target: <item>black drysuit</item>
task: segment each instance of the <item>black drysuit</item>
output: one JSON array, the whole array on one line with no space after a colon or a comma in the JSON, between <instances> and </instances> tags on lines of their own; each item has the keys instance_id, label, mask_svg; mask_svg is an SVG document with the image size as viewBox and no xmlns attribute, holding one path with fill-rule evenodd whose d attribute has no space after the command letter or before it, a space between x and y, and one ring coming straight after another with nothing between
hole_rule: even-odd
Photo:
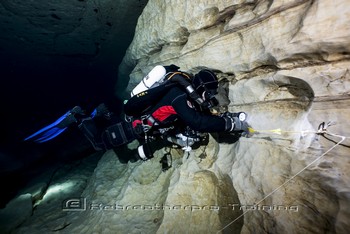
<instances>
[{"instance_id":1,"label":"black drysuit","mask_svg":"<svg viewBox=\"0 0 350 234\"><path fill-rule=\"evenodd\" d=\"M165 128L174 126L175 130L179 130L181 127L188 126L193 130L201 132L222 132L231 128L231 122L227 123L226 119L222 117L203 113L196 110L191 103L187 94L184 90L177 86L173 86L157 103L148 113L156 120L156 124L148 122L151 128L146 134L151 135L161 128ZM131 142L136 139L145 139L142 131L141 120L137 119L130 122L120 121L116 121L102 130L97 129L94 124L95 119L90 119L82 122L79 126L84 133L97 150L114 148Z\"/></svg>"},{"instance_id":2,"label":"black drysuit","mask_svg":"<svg viewBox=\"0 0 350 234\"><path fill-rule=\"evenodd\" d=\"M164 125L179 124L188 126L192 129L196 131L203 132L221 132L226 130L226 120L222 117L216 116L209 114L205 114L194 109L194 107L190 108L194 105L189 101L187 93L180 88L175 86L159 101L151 111L153 117Z\"/></svg>"}]
</instances>

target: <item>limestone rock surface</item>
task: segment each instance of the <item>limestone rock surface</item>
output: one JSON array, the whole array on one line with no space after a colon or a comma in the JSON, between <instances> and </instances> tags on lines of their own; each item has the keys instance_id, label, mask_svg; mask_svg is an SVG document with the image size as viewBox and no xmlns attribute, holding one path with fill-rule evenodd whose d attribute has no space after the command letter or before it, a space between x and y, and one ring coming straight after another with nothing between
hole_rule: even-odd
<instances>
[{"instance_id":1,"label":"limestone rock surface","mask_svg":"<svg viewBox=\"0 0 350 234\"><path fill-rule=\"evenodd\" d=\"M261 131L248 139L241 139L235 143L220 142L220 136L216 139L218 152L210 170L216 175L228 175L239 198L239 204L252 208L243 214L244 224L241 233L317 233L321 232L346 233L350 226L349 199L350 192L349 149L350 140L339 136L349 137L350 126L347 120L350 115L349 103L350 81L349 67L350 63L350 23L350 3L344 0L332 1L194 1L183 3L169 0L162 3L150 0L139 20L134 39L120 67L120 73L130 74L129 91L154 66L160 64L176 64L186 71L195 72L202 68L207 68L215 70L218 76L229 81L229 111L246 111L250 116L248 120L252 127ZM324 121L336 123L328 128L328 132L334 135L317 135L318 125ZM267 211L254 210L253 204L262 205L281 205L282 211L277 208ZM165 217L162 225L169 226ZM232 225L237 222L232 219Z\"/></svg>"}]
</instances>

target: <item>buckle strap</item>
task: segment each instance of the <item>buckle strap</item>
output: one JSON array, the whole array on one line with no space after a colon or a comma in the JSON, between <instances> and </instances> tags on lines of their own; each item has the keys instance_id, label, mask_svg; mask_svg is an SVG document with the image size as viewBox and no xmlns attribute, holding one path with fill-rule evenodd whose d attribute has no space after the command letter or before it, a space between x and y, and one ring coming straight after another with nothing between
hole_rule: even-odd
<instances>
[{"instance_id":1,"label":"buckle strap","mask_svg":"<svg viewBox=\"0 0 350 234\"><path fill-rule=\"evenodd\" d=\"M148 123L148 117L150 116L146 115L142 115L144 116L141 116L141 122L144 133L146 133L150 130L152 126Z\"/></svg>"}]
</instances>

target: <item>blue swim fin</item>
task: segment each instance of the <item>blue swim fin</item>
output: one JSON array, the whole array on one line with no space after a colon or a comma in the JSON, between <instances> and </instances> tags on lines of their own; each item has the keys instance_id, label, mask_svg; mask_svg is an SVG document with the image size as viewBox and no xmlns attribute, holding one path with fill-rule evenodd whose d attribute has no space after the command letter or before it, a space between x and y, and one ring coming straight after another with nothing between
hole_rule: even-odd
<instances>
[{"instance_id":1,"label":"blue swim fin","mask_svg":"<svg viewBox=\"0 0 350 234\"><path fill-rule=\"evenodd\" d=\"M95 118L97 115L97 109L94 109L92 113L90 114L91 118Z\"/></svg>"},{"instance_id":2,"label":"blue swim fin","mask_svg":"<svg viewBox=\"0 0 350 234\"><path fill-rule=\"evenodd\" d=\"M62 129L55 127L44 133L43 136L33 141L40 143L42 143L50 140L56 137L66 130L67 128L67 127Z\"/></svg>"},{"instance_id":3,"label":"blue swim fin","mask_svg":"<svg viewBox=\"0 0 350 234\"><path fill-rule=\"evenodd\" d=\"M65 131L69 125L75 122L77 122L77 120L74 115L79 114L83 115L84 113L80 107L76 106L71 110L66 113L58 119L53 123L39 130L33 134L24 139L24 141L32 140L35 142L42 143L51 140L59 135Z\"/></svg>"}]
</instances>

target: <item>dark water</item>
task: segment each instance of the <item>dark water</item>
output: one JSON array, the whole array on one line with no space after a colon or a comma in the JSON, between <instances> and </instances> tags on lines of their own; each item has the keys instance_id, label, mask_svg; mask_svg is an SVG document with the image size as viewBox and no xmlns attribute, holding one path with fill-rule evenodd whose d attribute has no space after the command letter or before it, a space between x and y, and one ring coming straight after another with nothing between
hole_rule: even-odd
<instances>
[{"instance_id":1,"label":"dark water","mask_svg":"<svg viewBox=\"0 0 350 234\"><path fill-rule=\"evenodd\" d=\"M53 122L74 106L79 105L89 113L100 103L104 102L115 112L120 111L121 106L120 102L114 95L114 85L117 79L118 58L113 62L109 61L105 63L94 64L91 60L77 58L40 56L35 54L27 55L15 54L0 54L0 104L1 112L0 121L1 125L0 138L0 174L3 185L6 189L1 189L0 208L31 178L42 171L49 165L62 163L88 155L93 152L89 144L76 128L70 129L51 142L40 144L23 142L24 138L43 127Z\"/></svg>"}]
</instances>

